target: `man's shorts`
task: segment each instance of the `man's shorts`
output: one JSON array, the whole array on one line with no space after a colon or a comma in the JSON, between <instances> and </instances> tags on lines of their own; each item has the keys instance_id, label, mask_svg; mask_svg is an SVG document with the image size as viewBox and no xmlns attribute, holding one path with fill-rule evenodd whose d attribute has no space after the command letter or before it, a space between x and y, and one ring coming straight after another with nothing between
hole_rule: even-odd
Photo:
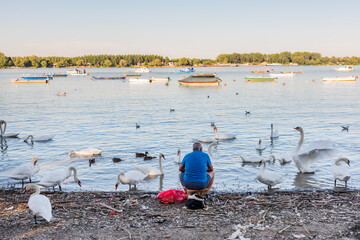
<instances>
[{"instance_id":1,"label":"man's shorts","mask_svg":"<svg viewBox=\"0 0 360 240\"><path fill-rule=\"evenodd\" d=\"M180 175L180 179L181 183L186 189L197 190L201 190L206 188L209 184L211 180L211 178L209 174L207 174L207 181L205 182L193 182L185 181L184 178L184 172L181 172Z\"/></svg>"}]
</instances>

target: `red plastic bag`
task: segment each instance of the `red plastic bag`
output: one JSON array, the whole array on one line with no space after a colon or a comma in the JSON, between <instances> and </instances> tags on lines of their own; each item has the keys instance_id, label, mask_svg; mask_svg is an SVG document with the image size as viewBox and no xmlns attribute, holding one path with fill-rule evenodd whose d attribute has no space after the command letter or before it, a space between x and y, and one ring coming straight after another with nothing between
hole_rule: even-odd
<instances>
[{"instance_id":1,"label":"red plastic bag","mask_svg":"<svg viewBox=\"0 0 360 240\"><path fill-rule=\"evenodd\" d=\"M169 189L171 190L164 191L159 193L158 196L157 196L160 203L168 204L175 203L180 203L185 201L187 197L186 193L184 191L176 189Z\"/></svg>"}]
</instances>

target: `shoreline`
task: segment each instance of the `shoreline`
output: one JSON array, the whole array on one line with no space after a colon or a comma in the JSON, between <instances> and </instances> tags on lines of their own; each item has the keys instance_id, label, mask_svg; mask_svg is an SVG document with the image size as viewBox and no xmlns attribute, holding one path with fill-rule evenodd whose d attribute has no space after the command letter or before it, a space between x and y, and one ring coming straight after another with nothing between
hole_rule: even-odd
<instances>
[{"instance_id":1,"label":"shoreline","mask_svg":"<svg viewBox=\"0 0 360 240\"><path fill-rule=\"evenodd\" d=\"M237 193L226 193L210 192L210 196L207 200L207 208L203 210L187 210L184 203L168 204L160 204L157 199L157 192L95 192L40 192L49 198L52 204L53 218L50 222L41 221L36 225L26 206L31 192L22 193L19 189L11 190L0 189L0 231L5 239L122 239L226 239L231 237L258 239L306 239L310 238L319 239L337 239L341 238L356 239L360 238L360 205L358 201L360 190L320 191L277 192ZM117 210L111 214L112 209Z\"/></svg>"}]
</instances>

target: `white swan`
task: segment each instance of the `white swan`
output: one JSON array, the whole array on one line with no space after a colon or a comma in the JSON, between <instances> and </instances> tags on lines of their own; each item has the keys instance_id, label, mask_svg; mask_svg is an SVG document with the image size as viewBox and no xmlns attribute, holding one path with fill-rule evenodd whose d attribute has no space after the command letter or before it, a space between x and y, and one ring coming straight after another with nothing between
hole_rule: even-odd
<instances>
[{"instance_id":1,"label":"white swan","mask_svg":"<svg viewBox=\"0 0 360 240\"><path fill-rule=\"evenodd\" d=\"M42 142L51 141L53 139L54 135L46 135L38 136L34 138L33 135L29 135L24 141L24 142L28 142L30 138L31 143L36 142Z\"/></svg>"},{"instance_id":2,"label":"white swan","mask_svg":"<svg viewBox=\"0 0 360 240\"><path fill-rule=\"evenodd\" d=\"M213 164L213 156L211 150L211 148L217 145L218 143L218 141L214 141L208 146L207 151L209 156L212 164Z\"/></svg>"},{"instance_id":3,"label":"white swan","mask_svg":"<svg viewBox=\"0 0 360 240\"><path fill-rule=\"evenodd\" d=\"M292 157L299 171L303 173L314 173L316 169L311 168L310 165L311 164L325 153L330 150L331 150L331 142L327 140L323 140L315 141L311 143L300 152L300 149L303 143L304 139L304 132L302 128L300 127L293 128L300 132L300 138L297 146L292 155Z\"/></svg>"},{"instance_id":4,"label":"white swan","mask_svg":"<svg viewBox=\"0 0 360 240\"><path fill-rule=\"evenodd\" d=\"M218 132L218 130L216 126L214 126L214 131L216 131L216 140L229 140L236 139L236 135L230 134L219 135Z\"/></svg>"},{"instance_id":5,"label":"white swan","mask_svg":"<svg viewBox=\"0 0 360 240\"><path fill-rule=\"evenodd\" d=\"M134 167L134 169L148 175L149 176L153 176L164 175L161 162L161 158L165 159L164 155L161 152L159 155L159 169L153 169L152 167L148 166L140 166Z\"/></svg>"},{"instance_id":6,"label":"white swan","mask_svg":"<svg viewBox=\"0 0 360 240\"><path fill-rule=\"evenodd\" d=\"M258 163L262 161L275 161L275 156L272 154L269 155L267 159L256 154L246 157L242 156L239 157L242 159L243 163Z\"/></svg>"},{"instance_id":7,"label":"white swan","mask_svg":"<svg viewBox=\"0 0 360 240\"><path fill-rule=\"evenodd\" d=\"M341 161L345 162L346 163L350 166L350 160L347 158L345 158L341 157L343 158L339 158L335 161L335 165L332 170L334 177L335 181L334 183L336 188L336 182L337 180L346 182L345 183L345 187L347 187L347 182L350 178L349 167L347 167L343 165L341 165Z\"/></svg>"},{"instance_id":8,"label":"white swan","mask_svg":"<svg viewBox=\"0 0 360 240\"><path fill-rule=\"evenodd\" d=\"M181 163L183 159L181 152L181 150L179 147L177 154L177 156L175 160L176 163L181 164Z\"/></svg>"},{"instance_id":9,"label":"white swan","mask_svg":"<svg viewBox=\"0 0 360 240\"><path fill-rule=\"evenodd\" d=\"M76 181L81 188L81 182L78 178L77 175L77 171L75 167L68 167L70 168L65 168L57 169L48 173L43 179L42 178L38 184L39 185L45 187L53 187L54 191L55 191L54 187L57 186L59 186L59 190L61 191L61 184L67 179L71 176L72 172L73 172L75 183Z\"/></svg>"},{"instance_id":10,"label":"white swan","mask_svg":"<svg viewBox=\"0 0 360 240\"><path fill-rule=\"evenodd\" d=\"M70 158L71 157L78 156L90 157L93 156L102 155L100 154L104 151L102 150L101 150L94 148L87 148L89 149L85 149L80 151L71 150L69 153Z\"/></svg>"},{"instance_id":11,"label":"white swan","mask_svg":"<svg viewBox=\"0 0 360 240\"><path fill-rule=\"evenodd\" d=\"M59 91L57 94L57 96L66 96L66 92L64 91Z\"/></svg>"},{"instance_id":12,"label":"white swan","mask_svg":"<svg viewBox=\"0 0 360 240\"><path fill-rule=\"evenodd\" d=\"M44 218L45 220L49 222L52 218L52 209L50 201L46 196L42 195L40 195L40 188L38 185L34 184L27 184L26 186L26 190L34 189L36 193L31 194L31 195L28 201L28 206L34 216L35 222L36 223L37 223L36 218L36 216L40 216Z\"/></svg>"},{"instance_id":13,"label":"white swan","mask_svg":"<svg viewBox=\"0 0 360 240\"><path fill-rule=\"evenodd\" d=\"M277 130L274 130L273 124L271 124L271 133L270 137L271 139L274 138L278 138L279 136L279 134Z\"/></svg>"},{"instance_id":14,"label":"white swan","mask_svg":"<svg viewBox=\"0 0 360 240\"><path fill-rule=\"evenodd\" d=\"M7 134L5 133L6 131L7 124L5 120L0 120L0 131L1 135L0 136L3 138L17 138L20 133L7 133Z\"/></svg>"},{"instance_id":15,"label":"white swan","mask_svg":"<svg viewBox=\"0 0 360 240\"><path fill-rule=\"evenodd\" d=\"M215 140L217 139L210 137L201 137L203 138L199 138L198 141L202 143L211 143Z\"/></svg>"},{"instance_id":16,"label":"white swan","mask_svg":"<svg viewBox=\"0 0 360 240\"><path fill-rule=\"evenodd\" d=\"M10 176L13 179L18 180L22 180L22 185L24 185L24 180L28 178L31 183L31 177L38 172L39 172L40 168L39 164L38 163L38 156L34 156L32 159L32 163L26 163L19 166L12 170Z\"/></svg>"},{"instance_id":17,"label":"white swan","mask_svg":"<svg viewBox=\"0 0 360 240\"><path fill-rule=\"evenodd\" d=\"M279 160L281 164L285 164L291 162L292 160L292 156L288 153L284 153L286 154L281 154L279 158Z\"/></svg>"},{"instance_id":18,"label":"white swan","mask_svg":"<svg viewBox=\"0 0 360 240\"><path fill-rule=\"evenodd\" d=\"M266 149L266 147L264 143L263 144L261 137L255 147L257 150L262 150Z\"/></svg>"},{"instance_id":19,"label":"white swan","mask_svg":"<svg viewBox=\"0 0 360 240\"><path fill-rule=\"evenodd\" d=\"M120 182L123 184L127 184L129 185L129 189L131 189L131 185L134 185L135 189L138 183L143 180L147 177L147 174L145 174L139 171L135 170L131 170L125 173L123 172L119 172L117 181L115 185L115 190L117 190L117 188Z\"/></svg>"},{"instance_id":20,"label":"white swan","mask_svg":"<svg viewBox=\"0 0 360 240\"><path fill-rule=\"evenodd\" d=\"M259 164L260 167L262 163L263 165L262 169L258 172L256 177L258 181L268 186L268 189L271 189L271 187L276 185L282 182L283 181L283 177L279 174L278 173L266 170L266 161L261 161Z\"/></svg>"}]
</instances>

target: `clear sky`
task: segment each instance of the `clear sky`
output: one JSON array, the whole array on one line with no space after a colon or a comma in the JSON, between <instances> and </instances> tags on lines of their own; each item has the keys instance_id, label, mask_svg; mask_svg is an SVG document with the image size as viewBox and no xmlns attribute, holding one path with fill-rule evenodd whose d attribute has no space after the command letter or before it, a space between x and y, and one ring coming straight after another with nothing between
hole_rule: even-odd
<instances>
[{"instance_id":1,"label":"clear sky","mask_svg":"<svg viewBox=\"0 0 360 240\"><path fill-rule=\"evenodd\" d=\"M148 1L138 0L134 1L110 0L95 1L91 0L61 0L57 1L47 0L0 0L1 21L0 26L0 51L7 56L78 56L90 54L156 54L173 58L185 57L196 58L213 58L222 53L247 53L251 52L270 53L303 51L318 52L325 56L360 56L360 0L247 0L190 1L156 0Z\"/></svg>"}]
</instances>

